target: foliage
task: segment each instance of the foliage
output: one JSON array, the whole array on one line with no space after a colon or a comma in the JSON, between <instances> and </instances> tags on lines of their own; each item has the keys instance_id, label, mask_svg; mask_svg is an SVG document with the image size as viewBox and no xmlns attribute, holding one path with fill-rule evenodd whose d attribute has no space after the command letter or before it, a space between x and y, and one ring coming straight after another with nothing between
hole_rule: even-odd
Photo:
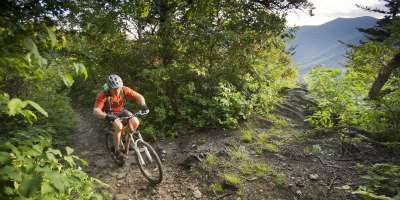
<instances>
[{"instance_id":1,"label":"foliage","mask_svg":"<svg viewBox=\"0 0 400 200\"><path fill-rule=\"evenodd\" d=\"M93 3L89 1L78 1L76 13L71 13L71 23L64 26L68 29L81 28L71 34L74 38L71 46L74 52L86 52L80 56L90 68L91 77L84 83L75 84L72 92L76 102L84 102L90 107L107 74L117 73L123 78L125 85L130 86L144 95L152 113L146 120L150 131L157 130L165 136L176 136L178 131L202 128L234 128L253 113L257 112L265 115L271 112L273 105L280 100L280 89L294 85L297 72L285 50L285 39L289 34L285 28L284 10L293 9L309 9L313 6L306 1L273 1L269 3L246 1L217 1L213 0L201 1L154 1L137 0L108 3L106 7L101 3ZM149 133L152 138L156 135L154 131ZM270 12L271 8L277 12Z\"/></svg>"},{"instance_id":2,"label":"foliage","mask_svg":"<svg viewBox=\"0 0 400 200\"><path fill-rule=\"evenodd\" d=\"M232 185L237 186L241 184L242 182L240 178L235 174L231 173L227 173L223 175L224 180L229 184Z\"/></svg>"},{"instance_id":3,"label":"foliage","mask_svg":"<svg viewBox=\"0 0 400 200\"><path fill-rule=\"evenodd\" d=\"M253 137L253 133L249 130L244 130L240 133L242 133L242 139L244 142L248 142L247 143L252 141Z\"/></svg>"},{"instance_id":4,"label":"foliage","mask_svg":"<svg viewBox=\"0 0 400 200\"><path fill-rule=\"evenodd\" d=\"M216 158L213 154L208 153L205 158L206 159L202 160L202 163L201 164L203 169L207 170L211 170L217 163Z\"/></svg>"},{"instance_id":5,"label":"foliage","mask_svg":"<svg viewBox=\"0 0 400 200\"><path fill-rule=\"evenodd\" d=\"M369 87L364 87L373 81L368 74L373 74L377 73L373 66L360 68L361 64L357 64L358 59L354 59L354 62L349 64L350 69L346 73L342 74L339 70L320 67L321 68L314 68L306 78L307 83L310 91L309 96L313 98L318 104L316 110L312 115L306 118L314 126L327 128L338 127L357 126L371 133L371 136L377 139L394 141L400 139L398 131L393 127L398 127L399 123L397 116L392 113L397 112L399 102L397 97L398 93L397 90L389 95L385 96L380 102L374 102L366 100ZM364 52L364 58L371 54Z\"/></svg>"},{"instance_id":6,"label":"foliage","mask_svg":"<svg viewBox=\"0 0 400 200\"><path fill-rule=\"evenodd\" d=\"M304 153L309 154L313 154L318 155L323 153L323 151L320 145L318 144L314 144L316 145L306 146L304 149Z\"/></svg>"},{"instance_id":7,"label":"foliage","mask_svg":"<svg viewBox=\"0 0 400 200\"><path fill-rule=\"evenodd\" d=\"M363 178L367 180L367 186L361 186L353 193L361 195L365 199L378 199L387 200L396 199L400 197L400 166L396 165L386 164L375 164L368 169L368 175L363 177Z\"/></svg>"},{"instance_id":8,"label":"foliage","mask_svg":"<svg viewBox=\"0 0 400 200\"><path fill-rule=\"evenodd\" d=\"M286 175L284 174L276 174L274 179L274 183L278 186L282 186L286 183L287 179Z\"/></svg>"},{"instance_id":9,"label":"foliage","mask_svg":"<svg viewBox=\"0 0 400 200\"><path fill-rule=\"evenodd\" d=\"M87 199L103 199L101 195L94 192L95 185L101 182L87 176L78 166L76 161L86 165L85 161L72 154L73 150L66 146L64 154L60 150L51 148L51 142L48 136L28 136L20 133L20 136L6 142L2 142L0 149L0 186L4 189L0 191L0 198L3 199Z\"/></svg>"},{"instance_id":10,"label":"foliage","mask_svg":"<svg viewBox=\"0 0 400 200\"><path fill-rule=\"evenodd\" d=\"M72 149L64 146L70 142L66 139L71 135L74 126L73 113L68 96L68 91L75 81L77 75L85 79L89 77L85 66L79 62L76 56L70 53L67 47L67 33L58 30L52 20L60 20L65 14L65 9L73 4L67 2L51 1L32 2L28 1L7 1L1 3L0 12L0 119L2 123L0 129L0 175L1 199L103 199L95 190L94 185L99 183L87 176L77 164L85 162L72 154ZM56 146L66 150L65 154L54 148ZM51 142L52 138L55 142Z\"/></svg>"},{"instance_id":11,"label":"foliage","mask_svg":"<svg viewBox=\"0 0 400 200\"><path fill-rule=\"evenodd\" d=\"M272 143L265 143L264 145L264 149L267 151L274 153L276 153L280 150L278 150L278 146L276 144Z\"/></svg>"},{"instance_id":12,"label":"foliage","mask_svg":"<svg viewBox=\"0 0 400 200\"><path fill-rule=\"evenodd\" d=\"M211 183L210 189L215 193L222 193L224 190L221 184L219 183L213 183L212 185Z\"/></svg>"},{"instance_id":13,"label":"foliage","mask_svg":"<svg viewBox=\"0 0 400 200\"><path fill-rule=\"evenodd\" d=\"M385 8L375 8L358 5L357 6L362 8L368 11L377 13L382 14L386 15L385 16L377 21L377 25L376 26L364 29L359 27L359 31L364 33L367 34L368 39L372 40L373 41L383 41L389 37L391 37L391 34L396 33L389 30L386 28L391 25L393 23L393 19L397 16L400 11L400 6L397 0L381 0L385 2L385 5L384 3Z\"/></svg>"},{"instance_id":14,"label":"foliage","mask_svg":"<svg viewBox=\"0 0 400 200\"><path fill-rule=\"evenodd\" d=\"M256 174L256 175L261 177L266 175L272 172L272 170L271 166L265 163L257 162L255 164L254 162L254 167Z\"/></svg>"}]
</instances>

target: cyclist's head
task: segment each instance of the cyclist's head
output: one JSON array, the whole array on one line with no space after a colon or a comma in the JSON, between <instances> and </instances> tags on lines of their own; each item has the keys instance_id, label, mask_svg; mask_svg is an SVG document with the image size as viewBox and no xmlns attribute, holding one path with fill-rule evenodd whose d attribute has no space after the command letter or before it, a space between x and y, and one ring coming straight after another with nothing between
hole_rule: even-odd
<instances>
[{"instance_id":1,"label":"cyclist's head","mask_svg":"<svg viewBox=\"0 0 400 200\"><path fill-rule=\"evenodd\" d=\"M117 75L116 74L112 74L107 77L107 85L110 86L108 87L113 89L122 88L123 86L123 82L121 78Z\"/></svg>"}]
</instances>

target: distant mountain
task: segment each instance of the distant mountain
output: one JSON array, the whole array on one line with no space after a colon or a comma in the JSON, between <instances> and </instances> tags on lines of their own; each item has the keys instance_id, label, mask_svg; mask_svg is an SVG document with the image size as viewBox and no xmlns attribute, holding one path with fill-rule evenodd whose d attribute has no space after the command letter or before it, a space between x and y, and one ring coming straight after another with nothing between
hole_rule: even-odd
<instances>
[{"instance_id":1,"label":"distant mountain","mask_svg":"<svg viewBox=\"0 0 400 200\"><path fill-rule=\"evenodd\" d=\"M357 30L357 28L366 28L374 26L376 23L377 19L372 17L359 17L357 18L339 18L321 25L315 26L300 26L298 31L297 31L295 39L289 42L288 47L295 47L294 62L298 65L301 76L302 76L310 70L314 65L321 65L338 68L343 68L343 64L347 61L344 56L347 50L347 46L338 41L341 41L347 44L358 44L365 39L364 35Z\"/></svg>"}]
</instances>

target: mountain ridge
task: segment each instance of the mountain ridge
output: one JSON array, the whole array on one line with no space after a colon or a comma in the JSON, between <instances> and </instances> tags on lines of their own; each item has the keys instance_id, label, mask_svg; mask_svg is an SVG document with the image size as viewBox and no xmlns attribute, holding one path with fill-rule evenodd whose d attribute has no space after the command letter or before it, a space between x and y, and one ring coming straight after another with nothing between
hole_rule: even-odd
<instances>
[{"instance_id":1,"label":"mountain ridge","mask_svg":"<svg viewBox=\"0 0 400 200\"><path fill-rule=\"evenodd\" d=\"M288 43L288 48L295 48L295 52L293 56L294 62L298 66L301 76L309 72L312 67L318 65L323 65L329 67L340 68L344 68L343 64L347 61L344 56L349 47L345 44L357 45L366 40L363 33L359 32L357 28L366 28L374 26L378 19L368 16L362 16L364 17L350 18L338 18L320 25L314 25L298 26L299 30L295 34L295 38Z\"/></svg>"}]
</instances>

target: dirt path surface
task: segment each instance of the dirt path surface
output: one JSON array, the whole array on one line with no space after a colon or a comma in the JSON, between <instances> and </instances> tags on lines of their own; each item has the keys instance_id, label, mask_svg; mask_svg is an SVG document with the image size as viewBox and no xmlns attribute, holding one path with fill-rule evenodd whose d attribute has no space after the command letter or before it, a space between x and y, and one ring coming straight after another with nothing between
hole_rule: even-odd
<instances>
[{"instance_id":1,"label":"dirt path surface","mask_svg":"<svg viewBox=\"0 0 400 200\"><path fill-rule=\"evenodd\" d=\"M134 157L130 157L127 164L123 167L120 167L115 164L106 150L104 144L104 140L101 127L94 125L100 121L92 120L87 119L92 116L77 113L76 117L78 121L78 132L76 136L76 141L74 147L79 156L87 160L90 165L84 170L92 176L101 180L111 186L111 190L115 195L115 199L121 200L136 199L191 199L191 195L198 191L198 184L194 181L192 181L189 173L183 170L179 170L178 163L170 155L179 148L175 143L169 142L165 142L159 145L155 144L154 147L159 150L160 155L163 151L166 155L164 159L169 161L164 163L164 178L162 184L155 186L150 185L142 175L139 169L136 165ZM166 150L160 150L159 146L163 146ZM209 199L205 197L202 199Z\"/></svg>"},{"instance_id":2,"label":"dirt path surface","mask_svg":"<svg viewBox=\"0 0 400 200\"><path fill-rule=\"evenodd\" d=\"M164 181L157 186L150 185L142 175L131 156L127 165L121 168L115 165L105 149L102 131L96 124L101 123L91 116L90 112L80 109L76 114L78 125L74 147L78 155L89 161L89 166L84 170L92 176L97 178L110 185L114 198L118 200L139 199L158 199L162 200L177 199L286 199L290 200L305 199L360 199L350 193L364 182L359 177L366 173L359 167L388 160L395 162L400 160L397 156L381 152L367 143L360 143L356 149L350 150L343 158L340 137L336 133L311 134L305 128L304 115L308 101L304 96L306 91L299 89L289 91L283 102L274 111L281 118L274 120L256 117L249 122L244 123L240 130L222 131L211 130L189 135L184 135L174 139L166 139L152 144L162 157L164 168ZM243 130L247 130L252 137L249 141L243 142ZM235 183L229 183L228 178L232 174L238 178L239 182Z\"/></svg>"}]
</instances>

